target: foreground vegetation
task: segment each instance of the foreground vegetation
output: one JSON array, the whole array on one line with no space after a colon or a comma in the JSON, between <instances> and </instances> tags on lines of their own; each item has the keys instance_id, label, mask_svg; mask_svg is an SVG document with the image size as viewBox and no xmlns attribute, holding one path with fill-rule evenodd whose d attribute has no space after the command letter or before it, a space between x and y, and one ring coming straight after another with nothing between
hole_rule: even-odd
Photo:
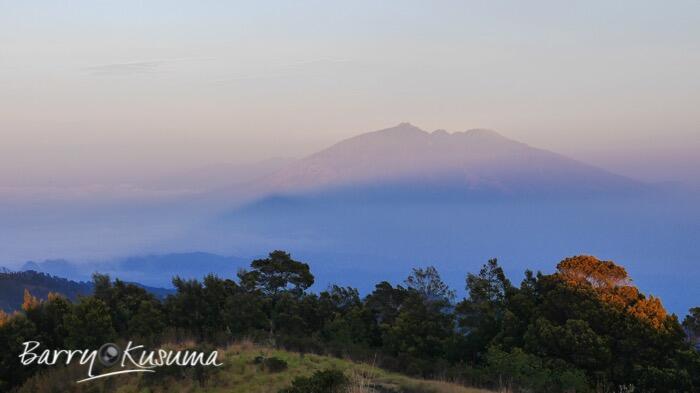
<instances>
[{"instance_id":1,"label":"foreground vegetation","mask_svg":"<svg viewBox=\"0 0 700 393\"><path fill-rule=\"evenodd\" d=\"M179 383L164 386L192 391L213 391L220 386L232 391L253 382L270 389L307 389L315 380L293 379L316 370L339 369L350 379L360 369L340 357L421 378L430 378L507 392L700 392L700 355L692 349L681 324L674 315L667 315L659 299L639 293L622 266L588 256L568 258L558 264L555 274L527 273L518 287L511 283L495 259L486 263L479 273L466 276L468 297L459 301L434 268L414 269L401 286L382 281L363 299L354 288L333 286L318 294L306 291L315 282L309 266L278 250L267 258L253 261L250 270L238 272L237 280L208 276L202 281L173 279L177 293L162 301L140 288L99 274L94 276L94 293L74 303L55 293L43 301L26 292L22 313L0 316L0 390L38 391L42 377L55 385L60 381L73 382L78 371L72 367L43 371L37 367L22 367L17 360L23 341L35 340L50 348L98 348L104 343L128 339L153 346L190 340L198 346L224 347L244 337L272 349L273 355L262 355L260 364L251 365L250 353L233 348L226 352L226 369L197 368L156 373L154 377L133 377L87 384L88 391L118 387L131 391L158 392L163 382L173 378ZM288 368L275 373L252 373L258 367L268 367L268 357L283 359ZM684 325L688 332L700 332L699 319L695 309ZM383 377L400 378L378 370L369 380L380 390ZM318 380L341 377L319 373ZM396 382L405 392L411 389ZM335 359L314 354L332 355Z\"/></svg>"},{"instance_id":2,"label":"foreground vegetation","mask_svg":"<svg viewBox=\"0 0 700 393\"><path fill-rule=\"evenodd\" d=\"M322 373L337 372L346 380L337 393L488 393L487 391L469 388L447 382L412 378L383 370L368 364L357 363L348 360L325 356L297 353L255 345L250 342L242 342L230 346L222 351L224 366L206 371L205 375L197 374L194 369L180 373L164 373L144 376L140 375L121 376L110 380L95 381L88 385L79 385L74 383L75 379L84 377L84 372L75 368L54 369L41 372L29 379L19 391L21 393L84 392L137 393L200 392L221 393L277 393L291 387L295 381L307 380Z\"/></svg>"}]
</instances>

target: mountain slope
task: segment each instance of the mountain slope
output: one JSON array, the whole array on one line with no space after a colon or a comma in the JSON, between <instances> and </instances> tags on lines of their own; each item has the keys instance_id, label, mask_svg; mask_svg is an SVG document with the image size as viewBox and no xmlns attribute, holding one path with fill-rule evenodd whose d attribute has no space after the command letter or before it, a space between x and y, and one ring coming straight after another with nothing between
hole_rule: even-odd
<instances>
[{"instance_id":1,"label":"mountain slope","mask_svg":"<svg viewBox=\"0 0 700 393\"><path fill-rule=\"evenodd\" d=\"M315 191L331 188L399 183L421 183L436 186L451 186L476 191L496 191L504 193L576 191L607 192L637 189L643 185L635 181L545 150L538 149L507 138L493 131L480 129L451 133L441 130L429 133L407 123L402 123L394 127L364 134L343 141L290 165L265 179L258 188L273 193L293 193Z\"/></svg>"},{"instance_id":2,"label":"mountain slope","mask_svg":"<svg viewBox=\"0 0 700 393\"><path fill-rule=\"evenodd\" d=\"M0 309L8 312L20 309L23 302L24 289L28 289L33 296L45 299L49 292L57 292L71 299L75 299L79 295L89 295L92 291L92 284L85 282L77 282L34 271L22 271L24 272L4 273L0 273Z\"/></svg>"},{"instance_id":3,"label":"mountain slope","mask_svg":"<svg viewBox=\"0 0 700 393\"><path fill-rule=\"evenodd\" d=\"M8 312L19 310L23 302L24 289L29 290L32 295L41 299L46 299L50 292L59 293L74 301L78 296L91 294L93 290L93 285L91 282L73 281L63 278L31 270L19 272L6 272L0 273L0 309ZM158 297L164 297L173 292L172 290L145 286L135 283L148 291Z\"/></svg>"}]
</instances>

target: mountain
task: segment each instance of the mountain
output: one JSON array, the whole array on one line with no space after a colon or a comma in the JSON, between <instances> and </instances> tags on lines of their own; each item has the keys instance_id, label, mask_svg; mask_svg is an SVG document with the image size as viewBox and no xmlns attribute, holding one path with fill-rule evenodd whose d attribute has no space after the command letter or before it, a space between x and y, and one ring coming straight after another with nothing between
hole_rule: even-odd
<instances>
[{"instance_id":1,"label":"mountain","mask_svg":"<svg viewBox=\"0 0 700 393\"><path fill-rule=\"evenodd\" d=\"M50 292L59 293L74 301L78 296L91 294L93 290L93 286L92 282L79 281L74 281L40 272L29 270L30 271L10 272L4 272L0 273L0 309L9 312L20 309L23 302L24 289L29 290L32 295L41 299L46 299ZM136 283L132 283L143 288L157 297L162 298L174 292L171 290L146 286Z\"/></svg>"},{"instance_id":2,"label":"mountain","mask_svg":"<svg viewBox=\"0 0 700 393\"><path fill-rule=\"evenodd\" d=\"M71 299L75 299L79 295L89 295L92 291L92 284L87 282L77 282L34 271L22 271L24 272L4 273L0 273L0 309L9 312L20 309L23 302L24 289L28 289L31 294L39 298L46 299L49 292L57 292Z\"/></svg>"},{"instance_id":3,"label":"mountain","mask_svg":"<svg viewBox=\"0 0 700 393\"><path fill-rule=\"evenodd\" d=\"M34 271L54 276L69 278L75 280L82 280L89 281L91 274L95 271L86 271L66 260L62 259L50 259L42 262L28 261L23 264L19 270L20 271Z\"/></svg>"},{"instance_id":4,"label":"mountain","mask_svg":"<svg viewBox=\"0 0 700 393\"><path fill-rule=\"evenodd\" d=\"M644 187L641 183L574 160L558 154L509 139L493 131L480 129L450 133L441 129L430 133L408 123L402 123L394 127L363 134L347 139L303 159L292 163L261 181L259 190L269 193L293 194L348 187L379 186L383 187L394 184L421 184L473 192L495 192L514 195L559 192L614 192L638 190Z\"/></svg>"},{"instance_id":5,"label":"mountain","mask_svg":"<svg viewBox=\"0 0 700 393\"><path fill-rule=\"evenodd\" d=\"M542 261L560 259L569 255L592 254L626 262L642 287L655 294L663 295L671 310L682 313L700 293L700 288L689 295L674 291L681 279L672 271L685 270L690 278L700 275L696 243L700 214L695 195L675 193L657 185L648 185L566 157L521 143L484 129L450 133L442 130L427 132L404 122L397 126L347 139L291 164L256 183L258 197L245 205L230 208L212 223L186 235L185 240L198 243L196 249L219 249L224 244L240 255L250 255L276 249L286 249L296 257L315 266L317 289L341 280L368 292L368 278L380 275L399 283L413 267L435 265L455 288L463 288L466 271L476 271L489 258L500 258L509 274L518 277L526 268L549 269Z\"/></svg>"}]
</instances>

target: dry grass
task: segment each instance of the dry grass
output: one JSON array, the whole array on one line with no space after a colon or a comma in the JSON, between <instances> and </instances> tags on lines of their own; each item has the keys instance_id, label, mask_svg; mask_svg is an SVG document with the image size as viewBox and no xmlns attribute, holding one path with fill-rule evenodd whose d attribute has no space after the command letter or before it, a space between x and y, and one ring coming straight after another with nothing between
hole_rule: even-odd
<instances>
[{"instance_id":1,"label":"dry grass","mask_svg":"<svg viewBox=\"0 0 700 393\"><path fill-rule=\"evenodd\" d=\"M352 368L345 372L350 381L350 385L347 390L347 393L371 393L375 391L373 387L377 372L371 367L361 367Z\"/></svg>"}]
</instances>

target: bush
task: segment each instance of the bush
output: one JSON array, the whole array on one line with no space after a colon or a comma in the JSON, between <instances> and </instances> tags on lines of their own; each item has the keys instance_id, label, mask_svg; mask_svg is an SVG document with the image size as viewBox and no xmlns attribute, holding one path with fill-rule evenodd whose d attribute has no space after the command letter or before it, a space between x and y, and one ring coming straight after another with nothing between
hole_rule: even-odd
<instances>
[{"instance_id":1,"label":"bush","mask_svg":"<svg viewBox=\"0 0 700 393\"><path fill-rule=\"evenodd\" d=\"M340 370L325 370L323 371L317 371L310 377L298 377L293 380L291 387L280 390L279 393L340 393L347 386L349 382L346 376Z\"/></svg>"},{"instance_id":2,"label":"bush","mask_svg":"<svg viewBox=\"0 0 700 393\"><path fill-rule=\"evenodd\" d=\"M266 358L263 363L265 368L270 372L274 373L279 372L286 370L288 366L287 362L281 359L274 357Z\"/></svg>"}]
</instances>

